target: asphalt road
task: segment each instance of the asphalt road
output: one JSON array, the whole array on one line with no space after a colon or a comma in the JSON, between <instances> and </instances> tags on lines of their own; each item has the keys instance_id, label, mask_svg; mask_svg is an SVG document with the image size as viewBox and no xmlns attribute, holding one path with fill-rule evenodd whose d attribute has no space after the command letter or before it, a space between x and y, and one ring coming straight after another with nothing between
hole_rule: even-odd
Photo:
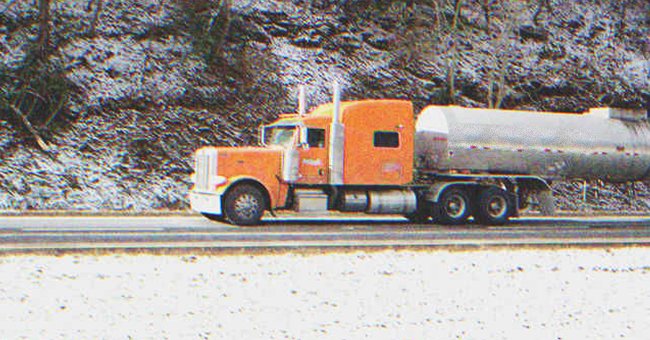
<instances>
[{"instance_id":1,"label":"asphalt road","mask_svg":"<svg viewBox=\"0 0 650 340\"><path fill-rule=\"evenodd\" d=\"M484 246L577 245L650 245L650 217L593 217L527 218L514 219L509 225L491 227L472 225L463 226L419 225L410 224L401 218L382 218L356 217L352 218L330 217L299 218L295 217L267 218L262 226L241 228L211 221L198 216L110 217L82 217L6 216L0 218L0 251L52 249L174 248L257 248L348 247L434 246Z\"/></svg>"}]
</instances>

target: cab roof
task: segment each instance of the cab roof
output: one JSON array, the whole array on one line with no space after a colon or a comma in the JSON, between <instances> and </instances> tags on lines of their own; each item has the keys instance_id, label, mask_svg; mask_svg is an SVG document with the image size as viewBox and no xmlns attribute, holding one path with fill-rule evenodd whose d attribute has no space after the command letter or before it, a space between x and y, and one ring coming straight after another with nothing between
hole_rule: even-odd
<instances>
[{"instance_id":1,"label":"cab roof","mask_svg":"<svg viewBox=\"0 0 650 340\"><path fill-rule=\"evenodd\" d=\"M300 124L313 119L322 120L327 120L331 121L333 115L334 103L326 103L318 106L310 112L301 117L297 113L291 114L281 114L278 120L268 125L271 126L277 126L300 125ZM366 107L368 106L392 104L399 105L411 105L411 102L406 100L388 99L376 99L370 100L349 101L341 102L341 109L342 119L346 114L348 112L352 112L355 110L348 110L360 107Z\"/></svg>"}]
</instances>

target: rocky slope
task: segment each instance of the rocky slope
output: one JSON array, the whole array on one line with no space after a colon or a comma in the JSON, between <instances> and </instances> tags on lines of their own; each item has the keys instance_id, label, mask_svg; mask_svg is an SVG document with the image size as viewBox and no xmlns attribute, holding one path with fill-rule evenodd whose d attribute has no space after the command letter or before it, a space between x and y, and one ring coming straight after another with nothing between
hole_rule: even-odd
<instances>
[{"instance_id":1,"label":"rocky slope","mask_svg":"<svg viewBox=\"0 0 650 340\"><path fill-rule=\"evenodd\" d=\"M47 25L50 29L47 43L39 48L43 18L38 1L4 1L0 6L0 82L3 92L0 108L0 209L148 210L153 209L186 209L193 150L203 145L242 145L254 142L257 126L286 111L293 112L298 84L308 84L310 106L328 101L330 83L337 79L344 87L344 99L393 97L413 100L418 108L433 103L579 112L595 106L650 107L650 3L644 0L613 1L462 1L440 0L383 1L356 0L276 1L71 0L51 3ZM618 198L614 206L592 198L592 208L618 210L622 205L637 210L647 209L642 199L626 202L623 186L600 189ZM40 148L33 135L10 109L10 103L18 104L47 146ZM572 208L569 197L582 197L579 185L557 184L564 208ZM638 185L637 198L646 196L646 186Z\"/></svg>"}]
</instances>

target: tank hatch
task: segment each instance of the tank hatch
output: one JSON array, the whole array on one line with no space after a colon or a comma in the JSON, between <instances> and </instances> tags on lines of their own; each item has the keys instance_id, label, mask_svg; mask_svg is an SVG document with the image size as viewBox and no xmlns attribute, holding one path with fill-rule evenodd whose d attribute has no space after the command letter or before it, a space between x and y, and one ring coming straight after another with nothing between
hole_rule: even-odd
<instances>
[{"instance_id":1,"label":"tank hatch","mask_svg":"<svg viewBox=\"0 0 650 340\"><path fill-rule=\"evenodd\" d=\"M590 114L601 116L604 118L624 120L627 121L648 121L648 114L646 110L642 109L611 108L606 107L604 108L591 108L589 111Z\"/></svg>"}]
</instances>

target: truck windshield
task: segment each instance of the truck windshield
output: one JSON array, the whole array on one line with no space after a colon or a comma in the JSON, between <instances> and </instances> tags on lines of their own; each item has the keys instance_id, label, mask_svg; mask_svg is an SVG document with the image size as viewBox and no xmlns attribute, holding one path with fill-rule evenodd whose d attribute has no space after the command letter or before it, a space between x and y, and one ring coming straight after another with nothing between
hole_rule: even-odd
<instances>
[{"instance_id":1,"label":"truck windshield","mask_svg":"<svg viewBox=\"0 0 650 340\"><path fill-rule=\"evenodd\" d=\"M294 135L296 130L296 126L272 126L264 128L264 144L269 145L289 146L292 144Z\"/></svg>"}]
</instances>

